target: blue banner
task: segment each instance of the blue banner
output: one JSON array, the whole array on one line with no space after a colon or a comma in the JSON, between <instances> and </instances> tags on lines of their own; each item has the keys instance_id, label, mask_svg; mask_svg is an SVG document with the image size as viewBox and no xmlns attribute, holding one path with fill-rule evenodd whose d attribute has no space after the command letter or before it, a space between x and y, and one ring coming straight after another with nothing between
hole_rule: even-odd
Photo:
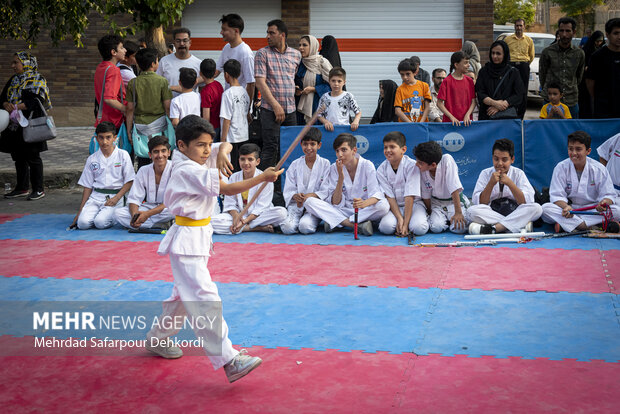
<instances>
[{"instance_id":1,"label":"blue banner","mask_svg":"<svg viewBox=\"0 0 620 414\"><path fill-rule=\"evenodd\" d=\"M567 136L574 131L581 130L587 132L592 138L590 158L599 159L596 148L612 136L620 132L620 119L582 120L550 120L530 120L524 121L524 126L525 168L524 170L531 184L539 190L543 187L549 187L555 165L568 157L567 146Z\"/></svg>"},{"instance_id":2,"label":"blue banner","mask_svg":"<svg viewBox=\"0 0 620 414\"><path fill-rule=\"evenodd\" d=\"M522 167L522 139L521 122L517 120L507 120L505 121L485 121L475 122L469 127L456 127L446 123L385 123L370 125L361 125L355 133L347 126L336 126L333 132L326 131L322 126L317 127L322 131L322 147L318 153L323 157L335 162L335 153L333 149L333 141L340 133L349 132L356 136L357 140L358 153L375 164L377 168L385 159L383 152L383 137L390 131L401 131L407 139L407 154L414 159L413 149L417 144L431 140L435 140L441 145L444 152L452 155L459 166L459 175L467 195L471 195L480 171L492 165L491 149L495 140L501 138L510 138L515 144L515 166ZM285 152L303 127L281 127L281 153ZM303 155L301 146L297 146L284 165L286 169L292 161Z\"/></svg>"}]
</instances>

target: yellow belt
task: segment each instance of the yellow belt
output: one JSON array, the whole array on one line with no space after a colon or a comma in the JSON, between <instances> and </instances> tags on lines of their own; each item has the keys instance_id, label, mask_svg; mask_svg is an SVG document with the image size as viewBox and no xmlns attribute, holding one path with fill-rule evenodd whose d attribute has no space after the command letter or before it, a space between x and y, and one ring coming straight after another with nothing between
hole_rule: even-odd
<instances>
[{"instance_id":1,"label":"yellow belt","mask_svg":"<svg viewBox=\"0 0 620 414\"><path fill-rule=\"evenodd\" d=\"M196 220L187 217L181 216L175 216L175 223L180 226L187 226L196 227L205 226L209 224L211 220L211 216L204 219Z\"/></svg>"}]
</instances>

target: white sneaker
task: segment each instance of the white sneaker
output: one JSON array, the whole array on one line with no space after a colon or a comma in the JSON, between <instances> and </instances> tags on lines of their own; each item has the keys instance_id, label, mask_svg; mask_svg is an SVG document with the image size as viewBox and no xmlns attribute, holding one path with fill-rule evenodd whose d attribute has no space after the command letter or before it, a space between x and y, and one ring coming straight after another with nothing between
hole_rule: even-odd
<instances>
[{"instance_id":1,"label":"white sneaker","mask_svg":"<svg viewBox=\"0 0 620 414\"><path fill-rule=\"evenodd\" d=\"M147 343L145 347L148 350L164 358L169 359L175 359L179 358L183 356L183 352L179 347L175 346L166 346L159 342L157 346L152 346L149 339L147 339Z\"/></svg>"},{"instance_id":2,"label":"white sneaker","mask_svg":"<svg viewBox=\"0 0 620 414\"><path fill-rule=\"evenodd\" d=\"M372 236L373 234L373 229L372 222L368 220L364 222L363 222L358 225L358 229L361 233L362 234L366 236Z\"/></svg>"},{"instance_id":3,"label":"white sneaker","mask_svg":"<svg viewBox=\"0 0 620 414\"><path fill-rule=\"evenodd\" d=\"M524 229L526 233L534 232L533 231L533 224L531 221L527 223Z\"/></svg>"},{"instance_id":4,"label":"white sneaker","mask_svg":"<svg viewBox=\"0 0 620 414\"><path fill-rule=\"evenodd\" d=\"M479 235L482 225L478 223L473 222L471 223L470 223L468 231L469 231L469 234L474 235Z\"/></svg>"},{"instance_id":5,"label":"white sneaker","mask_svg":"<svg viewBox=\"0 0 620 414\"><path fill-rule=\"evenodd\" d=\"M252 357L247 354L247 350L243 349L228 363L224 367L225 372L229 383L234 382L243 377L259 366L263 361L258 357Z\"/></svg>"}]
</instances>

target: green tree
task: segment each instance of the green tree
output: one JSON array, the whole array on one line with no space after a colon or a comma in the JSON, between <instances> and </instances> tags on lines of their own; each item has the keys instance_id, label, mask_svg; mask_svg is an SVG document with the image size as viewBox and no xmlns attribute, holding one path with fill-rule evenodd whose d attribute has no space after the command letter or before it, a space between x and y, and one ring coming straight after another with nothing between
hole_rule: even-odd
<instances>
[{"instance_id":1,"label":"green tree","mask_svg":"<svg viewBox=\"0 0 620 414\"><path fill-rule=\"evenodd\" d=\"M559 5L562 11L567 15L576 19L580 24L580 28L582 32L585 30L589 18L594 14L595 6L604 4L604 0L554 0L555 3Z\"/></svg>"},{"instance_id":2,"label":"green tree","mask_svg":"<svg viewBox=\"0 0 620 414\"><path fill-rule=\"evenodd\" d=\"M535 13L535 5L537 0L494 0L494 23L503 25L509 22L513 23L515 20L520 18L524 20L526 24L530 24L534 21Z\"/></svg>"},{"instance_id":3,"label":"green tree","mask_svg":"<svg viewBox=\"0 0 620 414\"><path fill-rule=\"evenodd\" d=\"M183 11L193 0L34 0L3 0L0 4L0 38L7 38L25 40L30 46L34 46L42 30L49 30L51 39L56 45L68 37L72 38L76 46L83 46L82 37L89 25L88 14L93 11L101 14L115 32L121 35L134 34L138 31L144 31L147 45L157 48L163 56L166 50L163 34L163 27L173 23L181 18ZM132 23L126 26L119 26L114 19L121 14L131 15L133 19Z\"/></svg>"}]
</instances>

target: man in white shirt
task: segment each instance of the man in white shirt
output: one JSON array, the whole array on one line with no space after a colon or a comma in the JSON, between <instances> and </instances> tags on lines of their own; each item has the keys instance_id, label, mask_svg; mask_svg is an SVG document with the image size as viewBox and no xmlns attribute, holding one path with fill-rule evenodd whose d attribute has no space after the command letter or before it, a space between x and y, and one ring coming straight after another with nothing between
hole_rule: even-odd
<instances>
[{"instance_id":1,"label":"man in white shirt","mask_svg":"<svg viewBox=\"0 0 620 414\"><path fill-rule=\"evenodd\" d=\"M190 54L191 38L191 33L189 29L185 28L179 28L174 30L173 35L176 52L172 54L163 57L159 62L159 66L156 72L159 75L165 77L168 81L170 88L173 92L173 96L177 96L180 92L179 83L179 70L184 67L194 69L199 75L201 60ZM202 82L202 78L198 78L198 83Z\"/></svg>"},{"instance_id":2,"label":"man in white shirt","mask_svg":"<svg viewBox=\"0 0 620 414\"><path fill-rule=\"evenodd\" d=\"M238 80L241 87L245 88L251 100L253 99L255 87L254 70L254 55L251 49L242 39L241 34L244 29L244 20L237 14L232 13L224 16L219 20L221 24L221 33L223 40L228 43L224 47L216 65L216 71L214 77L218 77L223 71L224 64L231 59L237 60L241 65L241 74ZM225 81L225 89L231 87L229 83Z\"/></svg>"}]
</instances>

